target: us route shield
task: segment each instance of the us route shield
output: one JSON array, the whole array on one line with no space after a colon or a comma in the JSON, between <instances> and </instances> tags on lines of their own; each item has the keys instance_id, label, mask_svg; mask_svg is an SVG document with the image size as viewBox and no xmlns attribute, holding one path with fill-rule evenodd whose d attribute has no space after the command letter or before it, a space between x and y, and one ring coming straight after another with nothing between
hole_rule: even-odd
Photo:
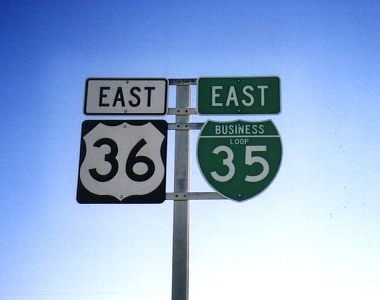
<instances>
[{"instance_id":1,"label":"us route shield","mask_svg":"<svg viewBox=\"0 0 380 300\"><path fill-rule=\"evenodd\" d=\"M225 122L207 121L202 128L198 140L197 151L198 165L204 177L211 187L224 196L233 200L242 201L249 199L257 195L267 188L275 177L280 167L282 155L282 148L280 136L275 126L272 121L255 122L251 122L240 120L229 122Z\"/></svg>"},{"instance_id":2,"label":"us route shield","mask_svg":"<svg viewBox=\"0 0 380 300\"><path fill-rule=\"evenodd\" d=\"M166 192L166 159L167 137L167 123L163 120L130 120L126 121L108 120L101 121L95 120L88 120L82 123L82 134L80 164L78 180L77 201L81 203L160 203L165 200Z\"/></svg>"}]
</instances>

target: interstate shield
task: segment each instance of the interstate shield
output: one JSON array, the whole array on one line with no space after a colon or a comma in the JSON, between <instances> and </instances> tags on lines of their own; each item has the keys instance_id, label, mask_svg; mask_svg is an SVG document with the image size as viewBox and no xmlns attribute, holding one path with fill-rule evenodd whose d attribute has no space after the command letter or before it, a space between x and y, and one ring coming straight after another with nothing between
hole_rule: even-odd
<instances>
[{"instance_id":1,"label":"interstate shield","mask_svg":"<svg viewBox=\"0 0 380 300\"><path fill-rule=\"evenodd\" d=\"M246 200L257 195L267 188L275 177L280 167L282 155L282 148L280 136L275 126L272 121L255 122L251 122L240 120L225 122L207 121L202 128L198 140L197 151L198 165L205 179L213 189L222 195L233 200L240 201Z\"/></svg>"}]
</instances>

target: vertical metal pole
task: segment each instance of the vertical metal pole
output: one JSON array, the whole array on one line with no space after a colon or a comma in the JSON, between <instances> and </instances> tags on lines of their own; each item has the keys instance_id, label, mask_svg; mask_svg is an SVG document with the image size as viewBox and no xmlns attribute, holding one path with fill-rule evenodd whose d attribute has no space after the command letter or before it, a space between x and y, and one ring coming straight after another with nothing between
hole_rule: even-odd
<instances>
[{"instance_id":1,"label":"vertical metal pole","mask_svg":"<svg viewBox=\"0 0 380 300\"><path fill-rule=\"evenodd\" d=\"M172 275L172 300L188 300L189 279L189 205L188 200L174 200L173 231L173 252ZM174 189L174 193L187 193L189 186L189 148L190 138L188 130L177 130L175 133L175 166ZM190 107L191 97L189 85L176 85L176 107L177 109ZM187 115L176 115L176 123L189 123L191 117Z\"/></svg>"}]
</instances>

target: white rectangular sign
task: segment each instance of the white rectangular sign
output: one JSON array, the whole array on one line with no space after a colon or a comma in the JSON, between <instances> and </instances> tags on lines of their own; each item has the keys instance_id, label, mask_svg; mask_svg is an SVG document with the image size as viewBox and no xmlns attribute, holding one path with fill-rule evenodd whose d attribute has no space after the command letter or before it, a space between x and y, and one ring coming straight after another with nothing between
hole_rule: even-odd
<instances>
[{"instance_id":1,"label":"white rectangular sign","mask_svg":"<svg viewBox=\"0 0 380 300\"><path fill-rule=\"evenodd\" d=\"M161 78L90 78L86 80L85 109L85 114L89 114L138 115L164 115L167 111L167 97L168 83L167 79Z\"/></svg>"}]
</instances>

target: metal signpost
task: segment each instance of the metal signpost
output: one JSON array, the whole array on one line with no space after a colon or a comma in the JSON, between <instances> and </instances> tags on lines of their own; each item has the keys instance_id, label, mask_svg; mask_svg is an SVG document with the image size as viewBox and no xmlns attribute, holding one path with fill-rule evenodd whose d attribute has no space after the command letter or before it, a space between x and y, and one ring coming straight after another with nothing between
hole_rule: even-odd
<instances>
[{"instance_id":1,"label":"metal signpost","mask_svg":"<svg viewBox=\"0 0 380 300\"><path fill-rule=\"evenodd\" d=\"M241 120L228 122L208 121L204 123L191 123L191 115L200 114L218 115L235 114L276 114L280 112L280 83L278 77L233 77L225 78L174 79L150 78L90 78L86 81L85 104L85 113L99 115L176 115L175 122L170 124L163 120L86 120L82 125L80 160L78 175L77 202L82 203L161 203L165 200L174 200L173 223L172 300L188 300L189 290L189 200L206 199L229 199L241 201L251 198L262 192L274 179L281 163L282 149L280 136L272 121L253 122ZM189 130L201 130L198 140L197 151L198 165L205 179L216 192L189 192L190 176ZM166 192L167 130L175 130L175 149L174 192ZM176 108L167 108L168 84L176 86ZM191 108L191 85L198 85L198 108Z\"/></svg>"},{"instance_id":2,"label":"metal signpost","mask_svg":"<svg viewBox=\"0 0 380 300\"><path fill-rule=\"evenodd\" d=\"M182 200L174 200L173 231L173 246L172 279L172 300L182 299L188 300L189 270L189 203L187 199ZM177 130L175 134L175 160L174 193L186 194L189 190L189 145L190 141L189 134L189 130ZM178 114L176 117L176 125L183 127L189 124L190 120L189 113L186 112L190 105L191 97L189 81L176 86L176 106Z\"/></svg>"}]
</instances>

